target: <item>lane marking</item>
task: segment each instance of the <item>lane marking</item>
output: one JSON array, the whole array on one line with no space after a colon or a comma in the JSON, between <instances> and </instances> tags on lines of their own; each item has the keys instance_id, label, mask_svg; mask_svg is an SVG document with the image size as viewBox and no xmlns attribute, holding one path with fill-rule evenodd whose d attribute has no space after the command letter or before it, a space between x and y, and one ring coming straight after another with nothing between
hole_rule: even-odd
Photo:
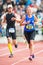
<instances>
[{"instance_id":1,"label":"lane marking","mask_svg":"<svg viewBox=\"0 0 43 65\"><path fill-rule=\"evenodd\" d=\"M4 47L6 48L1 48L0 50L1 52L8 49L8 47ZM43 47L43 46L38 45L37 44L35 48L38 48ZM28 44L27 47L28 49Z\"/></svg>"},{"instance_id":2,"label":"lane marking","mask_svg":"<svg viewBox=\"0 0 43 65\"><path fill-rule=\"evenodd\" d=\"M0 54L0 57L5 56L10 54L9 51L8 53ZM19 51L22 50L20 51L25 50L24 47L23 49L19 49L19 50L13 51L13 53L17 52L21 52ZM7 50L9 48L3 48L5 49L1 49L3 50ZM39 48L41 47L39 46L37 47L38 46L34 46L37 48L34 49ZM28 47L27 48L28 50ZM1 52L2 52L2 51L1 50Z\"/></svg>"},{"instance_id":3,"label":"lane marking","mask_svg":"<svg viewBox=\"0 0 43 65\"><path fill-rule=\"evenodd\" d=\"M10 65L15 65L28 59L29 55L28 57L25 57L25 58L18 61ZM38 54L43 52L43 50L41 50L37 52L36 51L35 55L39 55Z\"/></svg>"},{"instance_id":4,"label":"lane marking","mask_svg":"<svg viewBox=\"0 0 43 65\"><path fill-rule=\"evenodd\" d=\"M28 57L25 57L25 58L18 61L12 64L13 65L17 64L28 59Z\"/></svg>"},{"instance_id":5,"label":"lane marking","mask_svg":"<svg viewBox=\"0 0 43 65\"><path fill-rule=\"evenodd\" d=\"M27 49L29 48L23 48L15 51L12 52L14 53L26 50ZM6 54L1 54L0 57L5 56L11 54L9 53L4 53Z\"/></svg>"},{"instance_id":6,"label":"lane marking","mask_svg":"<svg viewBox=\"0 0 43 65\"><path fill-rule=\"evenodd\" d=\"M8 49L8 47L4 47L6 48L1 48L0 51L2 51Z\"/></svg>"}]
</instances>

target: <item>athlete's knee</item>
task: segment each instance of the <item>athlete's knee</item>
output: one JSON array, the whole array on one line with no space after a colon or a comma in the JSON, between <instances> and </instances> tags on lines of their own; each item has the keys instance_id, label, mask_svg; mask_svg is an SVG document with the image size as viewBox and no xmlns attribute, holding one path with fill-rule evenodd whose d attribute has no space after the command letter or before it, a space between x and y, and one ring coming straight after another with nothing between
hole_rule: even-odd
<instances>
[{"instance_id":1,"label":"athlete's knee","mask_svg":"<svg viewBox=\"0 0 43 65\"><path fill-rule=\"evenodd\" d=\"M9 37L10 38L6 38L8 39L8 43L11 43L11 38Z\"/></svg>"},{"instance_id":2,"label":"athlete's knee","mask_svg":"<svg viewBox=\"0 0 43 65\"><path fill-rule=\"evenodd\" d=\"M29 45L29 48L32 48L33 46L33 44L31 42Z\"/></svg>"},{"instance_id":3,"label":"athlete's knee","mask_svg":"<svg viewBox=\"0 0 43 65\"><path fill-rule=\"evenodd\" d=\"M29 46L32 47L33 46L33 42L30 42Z\"/></svg>"}]
</instances>

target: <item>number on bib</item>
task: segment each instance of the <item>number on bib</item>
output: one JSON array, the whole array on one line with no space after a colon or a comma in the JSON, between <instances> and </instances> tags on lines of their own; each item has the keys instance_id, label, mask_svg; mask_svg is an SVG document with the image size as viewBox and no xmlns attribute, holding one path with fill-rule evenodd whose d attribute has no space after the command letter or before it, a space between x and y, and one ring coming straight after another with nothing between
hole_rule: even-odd
<instances>
[{"instance_id":1,"label":"number on bib","mask_svg":"<svg viewBox=\"0 0 43 65\"><path fill-rule=\"evenodd\" d=\"M14 33L15 32L14 28L10 28L9 31L10 33Z\"/></svg>"}]
</instances>

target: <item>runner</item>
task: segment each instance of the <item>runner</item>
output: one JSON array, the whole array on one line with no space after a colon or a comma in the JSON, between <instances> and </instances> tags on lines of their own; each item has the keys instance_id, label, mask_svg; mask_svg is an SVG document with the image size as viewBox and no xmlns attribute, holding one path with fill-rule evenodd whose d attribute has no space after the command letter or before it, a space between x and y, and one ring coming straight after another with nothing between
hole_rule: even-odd
<instances>
[{"instance_id":1,"label":"runner","mask_svg":"<svg viewBox=\"0 0 43 65\"><path fill-rule=\"evenodd\" d=\"M4 18L4 22L3 20L4 23L6 20L7 26L6 30L6 34L8 41L8 46L10 53L10 57L9 55L10 58L13 57L12 47L11 42L11 38L12 36L12 41L15 46L15 48L17 48L17 44L16 37L16 30L15 25L15 21L17 21L14 14L12 13L13 9L12 5L8 5L7 10L8 8L8 12Z\"/></svg>"},{"instance_id":2,"label":"runner","mask_svg":"<svg viewBox=\"0 0 43 65\"><path fill-rule=\"evenodd\" d=\"M30 55L29 60L32 60L34 57L34 41L35 33L34 20L38 21L37 17L32 14L32 10L31 7L28 6L26 10L27 14L26 12L26 15L23 16L21 21L20 25L25 25L24 30L24 34L29 45L30 51ZM24 21L25 19L25 23ZM23 22L24 22L24 23L23 24Z\"/></svg>"}]
</instances>

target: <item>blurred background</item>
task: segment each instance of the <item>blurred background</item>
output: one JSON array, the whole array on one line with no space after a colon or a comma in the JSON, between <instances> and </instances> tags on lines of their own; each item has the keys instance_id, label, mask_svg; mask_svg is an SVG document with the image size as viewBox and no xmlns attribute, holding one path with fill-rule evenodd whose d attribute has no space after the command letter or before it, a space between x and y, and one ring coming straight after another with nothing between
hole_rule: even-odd
<instances>
[{"instance_id":1,"label":"blurred background","mask_svg":"<svg viewBox=\"0 0 43 65\"><path fill-rule=\"evenodd\" d=\"M7 12L7 7L10 3L13 7L13 12L16 16L17 20L18 19L22 18L23 15L25 15L26 11L25 11L27 6L30 6L32 9L34 15L36 15L39 20L37 24L38 25L35 25L36 34L35 38L36 42L38 40L43 40L43 0L0 0L0 40L1 42L1 38L6 36L6 26L7 24L6 23L2 24L3 19ZM15 23L16 29L16 36L18 37L22 37L23 40L23 32L24 26L21 27L19 23Z\"/></svg>"}]
</instances>

